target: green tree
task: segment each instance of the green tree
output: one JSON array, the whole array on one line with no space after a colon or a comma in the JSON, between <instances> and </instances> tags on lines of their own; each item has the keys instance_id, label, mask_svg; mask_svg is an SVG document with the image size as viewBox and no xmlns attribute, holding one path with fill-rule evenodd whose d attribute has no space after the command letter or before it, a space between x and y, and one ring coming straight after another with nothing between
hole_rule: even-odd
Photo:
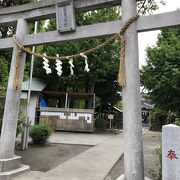
<instances>
[{"instance_id":1,"label":"green tree","mask_svg":"<svg viewBox=\"0 0 180 180\"><path fill-rule=\"evenodd\" d=\"M85 64L83 58L74 61L75 69L74 67L75 76L69 76L70 73L68 61L63 61L63 73L61 77L58 77L55 69L54 62L50 62L50 66L53 70L52 74L47 76L44 69L42 69L42 60L37 60L35 63L34 75L38 77L44 77L49 83L49 90L67 91L86 92L92 92L96 91L96 93L102 100L104 96L106 98L105 102L112 100L113 88L113 81L116 80L118 72L119 56L119 44L120 43L116 42L112 45L110 45L88 56L88 60L90 71L89 73L85 72L84 71ZM70 42L47 46L42 46L37 49L42 53L45 52L49 55L53 55L58 54L67 56L67 55L79 53L86 50L96 46L96 45L100 44L106 40L106 38L102 38L100 39L91 39L83 41ZM120 18L119 13L119 7L114 7L112 8L106 8L104 9L76 15L76 22L77 26L84 25L92 24L102 22L116 20ZM48 23L47 31L56 29L55 18ZM113 101L114 101L118 98L114 98Z\"/></svg>"},{"instance_id":2,"label":"green tree","mask_svg":"<svg viewBox=\"0 0 180 180\"><path fill-rule=\"evenodd\" d=\"M164 30L159 34L158 39L156 46L147 48L147 65L142 67L141 74L141 78L142 84L148 91L153 103L158 107L165 110L170 110L174 112L179 112L180 102L180 46L180 28L173 28Z\"/></svg>"},{"instance_id":3,"label":"green tree","mask_svg":"<svg viewBox=\"0 0 180 180\"><path fill-rule=\"evenodd\" d=\"M0 68L1 66L0 71L0 87L5 87L7 82L8 76L8 67L7 69L8 65L7 67L7 62L4 57L0 57Z\"/></svg>"},{"instance_id":4,"label":"green tree","mask_svg":"<svg viewBox=\"0 0 180 180\"><path fill-rule=\"evenodd\" d=\"M47 79L51 82L50 88L55 90L60 88L65 90L69 88L74 90L79 91L79 89L83 91L89 91L93 92L95 88L97 83L102 83L103 82L107 84L106 81L113 80L113 82L116 78L118 69L118 53L119 47L118 43L114 43L113 46L109 46L94 54L89 57L91 72L92 73L88 74L83 71L84 67L84 61L77 61L75 70L76 72L76 77L68 77L69 71L68 64L64 62L65 71L63 77L59 78L54 71L52 75L47 77L43 70L38 69L40 68L42 62L36 62L35 75L39 77L43 77ZM84 41L72 42L63 44L48 46L42 46L39 48L41 53L42 52L46 51L48 55L53 55L57 53L64 55L75 54L73 53L81 52L105 41L105 38L102 39L90 40ZM97 23L116 20L120 18L120 8L116 7L107 8L79 14L76 15L76 22L77 26ZM32 2L37 0L2 0L0 3L0 8L13 6L27 3ZM3 37L12 36L15 30L15 27L0 27L0 35L3 39ZM10 50L2 50L1 53L0 59L6 59L8 63L3 65L7 65L8 70L10 66L10 62L12 51ZM154 0L143 6L152 10L157 8L156 4ZM47 30L52 30L56 29L55 20L51 20L48 26ZM3 86L5 84L3 80L7 80L6 76L0 77L3 81L0 82ZM39 31L44 31L41 21L40 25ZM112 84L111 82L110 85L107 89L112 90L111 86ZM33 30L33 26L31 23L30 30ZM107 95L112 91L110 91L105 95ZM29 65L27 62L27 69ZM55 83L53 82L59 82L59 84Z\"/></svg>"},{"instance_id":5,"label":"green tree","mask_svg":"<svg viewBox=\"0 0 180 180\"><path fill-rule=\"evenodd\" d=\"M28 3L35 1L33 0L1 0L0 3L0 8L2 8L14 6ZM15 28L11 26L7 26L5 27L0 27L0 35L3 39L3 37L11 36L12 34L13 33L14 33Z\"/></svg>"},{"instance_id":6,"label":"green tree","mask_svg":"<svg viewBox=\"0 0 180 180\"><path fill-rule=\"evenodd\" d=\"M7 49L9 50L0 50L0 68L0 88L5 88L7 86L8 76L10 66L12 51L12 49ZM24 4L35 1L33 0L1 0L0 3L0 8L4 8L19 5ZM11 35L15 33L15 27L11 26L2 26L4 27L0 27L0 38L3 38L13 36Z\"/></svg>"},{"instance_id":7,"label":"green tree","mask_svg":"<svg viewBox=\"0 0 180 180\"><path fill-rule=\"evenodd\" d=\"M91 71L88 73L84 72L84 60L78 60L74 62L75 66L74 70L76 76L69 76L69 66L67 62L63 62L63 74L61 77L57 77L55 69L53 73L47 76L42 68L42 61L36 61L34 75L38 77L42 77L46 79L49 83L49 90L67 91L88 92L95 92L97 96L101 98L101 103L105 103L110 102L113 104L117 102L118 98L117 97L116 91L118 88L114 86L114 82L117 78L118 70L119 58L119 44L120 43L116 42L112 45L108 46L88 56L89 60L89 66ZM43 46L39 47L38 49L41 53L45 52L49 55L53 56L58 53L58 54L67 56L67 55L79 53L100 44L106 40L106 38L102 38L100 39L92 39L84 41L80 41L56 44L57 45ZM120 19L120 7L112 7L88 12L79 14L76 14L76 22L77 26L87 25L109 21L112 21ZM47 31L56 30L56 23L55 19L51 19L48 25ZM156 3L153 1L145 5L145 9L146 8L153 10L158 8ZM51 67L55 68L54 63L50 62Z\"/></svg>"}]
</instances>

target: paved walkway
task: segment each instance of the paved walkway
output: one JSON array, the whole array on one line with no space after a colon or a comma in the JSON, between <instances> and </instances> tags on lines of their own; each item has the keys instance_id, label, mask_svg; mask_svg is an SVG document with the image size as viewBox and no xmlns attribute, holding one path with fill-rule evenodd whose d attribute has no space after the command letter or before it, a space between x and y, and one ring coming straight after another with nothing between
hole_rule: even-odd
<instances>
[{"instance_id":1,"label":"paved walkway","mask_svg":"<svg viewBox=\"0 0 180 180\"><path fill-rule=\"evenodd\" d=\"M91 145L95 145L95 146L65 162L53 169L45 173L33 171L26 175L15 178L17 180L37 180L35 179L42 180L103 180L108 173L123 153L123 149L122 134L116 135L109 135L89 134L85 134L79 133L75 134L71 133L70 134L64 133L55 134L51 137L50 142L57 143L80 144Z\"/></svg>"},{"instance_id":2,"label":"paved walkway","mask_svg":"<svg viewBox=\"0 0 180 180\"><path fill-rule=\"evenodd\" d=\"M49 142L54 143L71 144L75 144L86 145L91 145L93 146L103 142L106 140L107 140L112 137L114 137L114 135L104 134L95 134L83 133L79 133L63 132L57 132L51 135Z\"/></svg>"}]
</instances>

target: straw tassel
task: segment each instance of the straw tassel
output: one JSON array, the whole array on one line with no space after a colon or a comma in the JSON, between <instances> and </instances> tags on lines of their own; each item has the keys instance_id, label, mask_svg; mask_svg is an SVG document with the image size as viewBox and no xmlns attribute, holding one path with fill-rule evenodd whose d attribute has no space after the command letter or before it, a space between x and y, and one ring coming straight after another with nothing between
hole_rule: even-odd
<instances>
[{"instance_id":1,"label":"straw tassel","mask_svg":"<svg viewBox=\"0 0 180 180\"><path fill-rule=\"evenodd\" d=\"M120 35L119 37L121 42L120 49L120 61L119 66L118 81L119 85L123 87L126 85L125 69L125 39L123 35Z\"/></svg>"},{"instance_id":2,"label":"straw tassel","mask_svg":"<svg viewBox=\"0 0 180 180\"><path fill-rule=\"evenodd\" d=\"M20 71L19 73L20 70L21 56L23 52L21 49L19 49L16 56L16 60L15 73L13 85L13 89L16 90L19 88L19 83L20 85L19 80L19 75Z\"/></svg>"}]
</instances>

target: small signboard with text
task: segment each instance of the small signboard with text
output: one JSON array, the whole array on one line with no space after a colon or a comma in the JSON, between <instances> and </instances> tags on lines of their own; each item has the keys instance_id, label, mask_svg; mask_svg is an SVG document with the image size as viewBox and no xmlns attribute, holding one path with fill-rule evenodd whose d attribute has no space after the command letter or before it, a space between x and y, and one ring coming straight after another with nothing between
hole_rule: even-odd
<instances>
[{"instance_id":1,"label":"small signboard with text","mask_svg":"<svg viewBox=\"0 0 180 180\"><path fill-rule=\"evenodd\" d=\"M75 13L73 5L73 2L71 1L67 2L64 2L56 5L56 14L57 30L61 33L68 32L76 30L75 29Z\"/></svg>"}]
</instances>

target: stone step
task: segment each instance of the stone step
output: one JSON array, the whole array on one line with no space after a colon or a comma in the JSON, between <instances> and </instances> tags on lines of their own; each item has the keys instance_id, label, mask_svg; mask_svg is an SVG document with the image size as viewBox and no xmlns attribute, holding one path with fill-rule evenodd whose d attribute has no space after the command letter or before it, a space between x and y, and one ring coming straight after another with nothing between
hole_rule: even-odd
<instances>
[{"instance_id":1,"label":"stone step","mask_svg":"<svg viewBox=\"0 0 180 180\"><path fill-rule=\"evenodd\" d=\"M120 176L120 177L115 180L125 180L125 176L123 175ZM153 180L147 177L145 177L145 180Z\"/></svg>"},{"instance_id":2,"label":"stone step","mask_svg":"<svg viewBox=\"0 0 180 180\"><path fill-rule=\"evenodd\" d=\"M21 157L19 156L14 156L14 157L6 159L0 159L0 172L4 172L11 171L11 170L20 168L21 162Z\"/></svg>"},{"instance_id":3,"label":"stone step","mask_svg":"<svg viewBox=\"0 0 180 180\"><path fill-rule=\"evenodd\" d=\"M30 170L28 165L23 165L21 164L19 168L12 170L4 172L0 172L0 180L8 180L14 177L18 176L22 174L28 173Z\"/></svg>"},{"instance_id":4,"label":"stone step","mask_svg":"<svg viewBox=\"0 0 180 180\"><path fill-rule=\"evenodd\" d=\"M46 174L44 172L36 171L30 171L29 173L22 175L12 178L12 180L33 180L40 179L42 177L44 177L42 176Z\"/></svg>"}]
</instances>

